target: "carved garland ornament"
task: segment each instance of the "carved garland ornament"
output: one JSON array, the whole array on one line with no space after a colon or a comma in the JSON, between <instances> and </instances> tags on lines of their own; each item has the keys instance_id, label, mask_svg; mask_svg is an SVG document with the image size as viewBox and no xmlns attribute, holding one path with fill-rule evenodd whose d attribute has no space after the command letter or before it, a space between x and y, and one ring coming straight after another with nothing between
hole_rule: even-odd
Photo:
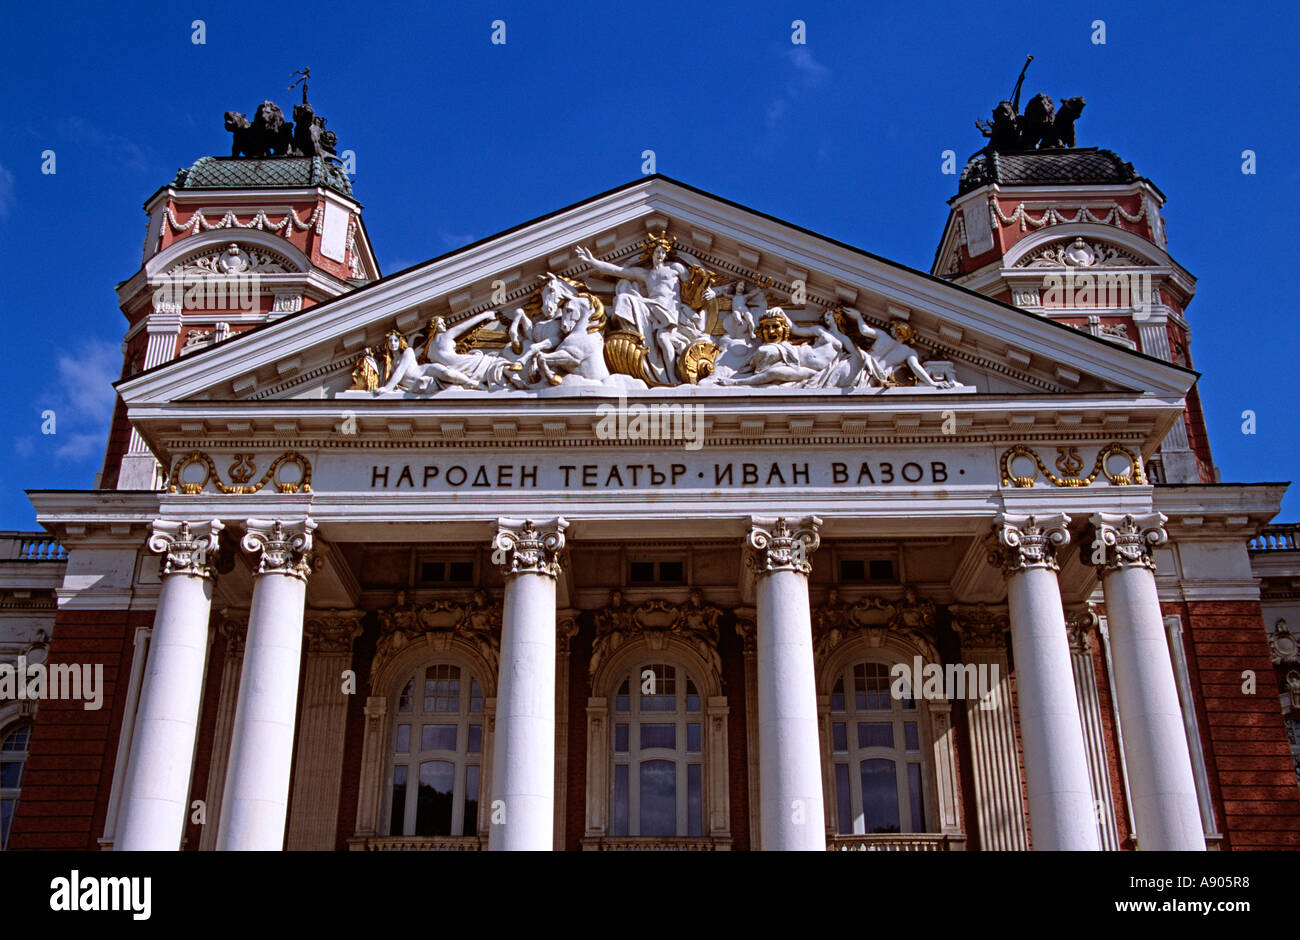
<instances>
[{"instance_id":1,"label":"carved garland ornament","mask_svg":"<svg viewBox=\"0 0 1300 940\"><path fill-rule=\"evenodd\" d=\"M700 591L692 588L686 605L677 605L661 599L653 599L633 608L624 603L620 591L612 591L608 605L595 613L596 634L589 664L589 675L594 676L599 667L623 644L634 637L644 638L649 649L659 651L664 650L670 637L677 637L690 645L719 677L722 669L718 648L717 622L722 614L721 609L706 603Z\"/></svg>"},{"instance_id":2,"label":"carved garland ornament","mask_svg":"<svg viewBox=\"0 0 1300 940\"><path fill-rule=\"evenodd\" d=\"M1051 471L1032 448L1021 444L1013 445L1000 456L1001 485L1022 488L1032 487L1040 473L1056 487L1082 487L1091 485L1099 476L1104 476L1112 485L1121 486L1146 484L1146 480L1142 470L1140 458L1131 449L1113 442L1100 449L1090 473L1083 477L1075 476L1083 465L1077 453L1077 447L1058 447L1057 467L1065 476L1059 476ZM1012 461L1023 457L1034 463L1034 475L1016 475L1012 468ZM1114 474L1106 462L1115 455L1127 458L1128 469Z\"/></svg>"},{"instance_id":3,"label":"carved garland ornament","mask_svg":"<svg viewBox=\"0 0 1300 940\"><path fill-rule=\"evenodd\" d=\"M256 471L251 455L236 453L226 473L233 482L229 484L222 482L212 458L206 453L194 451L179 458L169 474L168 492L189 495L200 494L210 481L220 493L228 495L246 495L258 492L269 482L273 482L279 494L311 493L311 463L298 452L286 452L275 459L256 483L248 482ZM298 481L282 480L279 473L287 464L296 466L301 477ZM201 480L183 480L184 470L195 465L204 467L204 475Z\"/></svg>"},{"instance_id":4,"label":"carved garland ornament","mask_svg":"<svg viewBox=\"0 0 1300 940\"><path fill-rule=\"evenodd\" d=\"M1076 224L1083 221L1119 226L1119 218L1134 225L1146 218L1146 205L1145 201L1137 214L1130 214L1116 203L1111 203L1105 215L1100 217L1093 214L1091 206L1080 206L1073 218L1068 218L1054 207L1048 207L1038 219L1032 218L1026 210L1025 203L1020 202L1009 216L1003 214L995 199L990 202L995 217L1004 227L1019 222L1021 232L1027 231L1027 225L1036 229L1051 224Z\"/></svg>"},{"instance_id":5,"label":"carved garland ornament","mask_svg":"<svg viewBox=\"0 0 1300 940\"><path fill-rule=\"evenodd\" d=\"M271 223L264 210L259 209L253 219L246 223L239 222L234 210L227 210L217 223L209 223L201 211L194 212L189 221L183 224L177 220L170 206L165 209L164 217L168 223L173 233L183 236L195 234L199 231L209 231L233 228L255 229L279 233L283 231L285 237L289 238L293 230L304 231L316 225L318 230L323 222L323 206L318 205L306 222L301 221L292 207L288 208L284 217L277 223Z\"/></svg>"},{"instance_id":6,"label":"carved garland ornament","mask_svg":"<svg viewBox=\"0 0 1300 940\"><path fill-rule=\"evenodd\" d=\"M927 648L933 646L936 605L932 600L919 597L914 588L908 586L902 599L890 600L875 596L864 597L852 606L840 600L838 588L829 588L826 603L813 611L813 629L814 651L819 660L823 660L849 639L861 635L871 647L881 647L891 635L912 640Z\"/></svg>"},{"instance_id":7,"label":"carved garland ornament","mask_svg":"<svg viewBox=\"0 0 1300 940\"><path fill-rule=\"evenodd\" d=\"M371 677L378 675L381 669L409 645L422 637L430 648L446 652L454 639L461 639L475 647L494 673L498 670L500 655L500 638L503 616L502 605L492 600L488 591L476 590L468 603L462 604L447 600L438 600L426 605L405 604L405 594L400 591L394 608L379 611L380 634L371 668Z\"/></svg>"}]
</instances>

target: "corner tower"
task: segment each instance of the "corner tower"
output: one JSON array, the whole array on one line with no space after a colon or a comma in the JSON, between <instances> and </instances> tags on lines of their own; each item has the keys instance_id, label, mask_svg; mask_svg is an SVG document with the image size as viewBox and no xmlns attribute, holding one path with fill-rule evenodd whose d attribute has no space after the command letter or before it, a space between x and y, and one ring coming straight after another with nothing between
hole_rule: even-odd
<instances>
[{"instance_id":1,"label":"corner tower","mask_svg":"<svg viewBox=\"0 0 1300 940\"><path fill-rule=\"evenodd\" d=\"M1075 146L1074 123L1084 109L1084 98L1061 98L1059 109L1045 93L1036 96L1019 112L1020 81L1011 100L1000 102L990 122L976 122L990 143L969 158L962 174L930 273L1161 360L1191 368L1191 329L1185 313L1195 293L1195 279L1169 254L1163 220L1164 193L1111 150ZM1152 481L1172 483L1214 482L1215 474L1198 391L1189 391L1183 422L1174 426L1148 464Z\"/></svg>"},{"instance_id":2,"label":"corner tower","mask_svg":"<svg viewBox=\"0 0 1300 940\"><path fill-rule=\"evenodd\" d=\"M347 292L380 276L345 163L336 153L337 139L307 101L306 81L290 122L275 102L262 101L251 121L241 112L225 112L225 128L232 133L231 156L206 156L182 170L143 204L148 220L140 270L116 287L120 307L129 324L123 341L123 379ZM106 489L155 490L162 484L157 460L128 422L120 397L115 410L99 486Z\"/></svg>"}]
</instances>

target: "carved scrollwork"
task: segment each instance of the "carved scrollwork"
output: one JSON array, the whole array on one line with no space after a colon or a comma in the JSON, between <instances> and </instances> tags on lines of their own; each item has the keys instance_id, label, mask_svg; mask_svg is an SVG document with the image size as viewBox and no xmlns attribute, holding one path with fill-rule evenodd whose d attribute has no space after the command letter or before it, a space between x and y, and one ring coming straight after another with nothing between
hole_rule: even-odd
<instances>
[{"instance_id":1,"label":"carved scrollwork","mask_svg":"<svg viewBox=\"0 0 1300 940\"><path fill-rule=\"evenodd\" d=\"M984 603L970 605L960 605L952 607L953 627L960 637L962 651L977 650L1005 651L1006 646L1006 635L1010 628L1009 616L1005 607L991 607Z\"/></svg>"},{"instance_id":2,"label":"carved scrollwork","mask_svg":"<svg viewBox=\"0 0 1300 940\"><path fill-rule=\"evenodd\" d=\"M807 516L796 522L795 529L790 527L785 517L779 517L774 520L753 520L747 539L747 544L751 551L746 554L746 564L759 575L780 571L795 571L806 575L811 573L810 555L817 549L820 543L818 528L821 524L821 519L815 516Z\"/></svg>"},{"instance_id":3,"label":"carved scrollwork","mask_svg":"<svg viewBox=\"0 0 1300 940\"><path fill-rule=\"evenodd\" d=\"M543 523L540 529L530 520L499 519L497 533L492 542L493 551L492 560L506 577L527 573L558 577L561 566L560 557L565 545L564 531L569 523L561 517Z\"/></svg>"},{"instance_id":4,"label":"carved scrollwork","mask_svg":"<svg viewBox=\"0 0 1300 940\"><path fill-rule=\"evenodd\" d=\"M1154 570L1155 566L1151 553L1153 548L1166 542L1169 537L1164 526L1168 518L1159 512L1136 516L1125 514L1095 513L1090 519L1094 530L1094 544L1104 548L1104 560L1098 567L1099 572L1137 566Z\"/></svg>"},{"instance_id":5,"label":"carved scrollwork","mask_svg":"<svg viewBox=\"0 0 1300 940\"><path fill-rule=\"evenodd\" d=\"M324 611L316 610L308 611L304 623L304 632L308 642L308 651L326 653L351 653L353 641L362 633L362 622L365 611L328 609Z\"/></svg>"},{"instance_id":6,"label":"carved scrollwork","mask_svg":"<svg viewBox=\"0 0 1300 940\"><path fill-rule=\"evenodd\" d=\"M312 465L303 455L292 451L282 454L273 461L259 480L252 483L248 482L256 471L251 454L236 454L227 474L235 482L228 484L222 481L211 456L201 451L193 451L177 459L168 476L168 492L189 495L200 494L210 482L219 493L227 495L248 495L261 491L269 482L274 485L278 493L286 494L311 492ZM298 480L284 480L280 474L288 466L296 467L299 476ZM204 475L199 479L185 479L186 470L194 466L201 468Z\"/></svg>"},{"instance_id":7,"label":"carved scrollwork","mask_svg":"<svg viewBox=\"0 0 1300 940\"><path fill-rule=\"evenodd\" d=\"M1067 545L1071 538L1067 527L1071 519L1063 513L1046 516L1020 516L1003 513L997 517L993 543L990 548L988 558L989 563L1002 569L1006 575L1033 568L1047 568L1054 571L1059 570L1055 556L1057 548Z\"/></svg>"},{"instance_id":8,"label":"carved scrollwork","mask_svg":"<svg viewBox=\"0 0 1300 940\"><path fill-rule=\"evenodd\" d=\"M211 579L214 575L213 566L210 562L217 552L220 532L225 528L219 520L214 519L206 522L155 520L147 543L150 550L163 555L161 562L161 573L163 577L173 574L183 574Z\"/></svg>"},{"instance_id":9,"label":"carved scrollwork","mask_svg":"<svg viewBox=\"0 0 1300 940\"><path fill-rule=\"evenodd\" d=\"M1006 450L1000 457L1001 485L1028 488L1034 486L1040 472L1052 485L1059 487L1088 487L1100 476L1104 476L1110 484L1118 486L1146 484L1140 458L1132 450L1118 443L1112 443L1100 448L1090 473L1085 476L1059 476L1051 471L1033 449L1023 444L1016 444ZM1077 447L1058 447L1057 467L1066 473L1070 468L1082 469L1082 463L1078 462ZM1011 462L1022 457L1033 462L1033 475L1017 475ZM1128 468L1115 474L1107 463L1114 456L1123 456L1128 462Z\"/></svg>"},{"instance_id":10,"label":"carved scrollwork","mask_svg":"<svg viewBox=\"0 0 1300 940\"><path fill-rule=\"evenodd\" d=\"M258 557L257 575L272 573L287 575L305 581L310 574L313 533L318 525L309 518L287 524L279 520L249 519L246 523L246 533L241 541L242 548Z\"/></svg>"}]
</instances>

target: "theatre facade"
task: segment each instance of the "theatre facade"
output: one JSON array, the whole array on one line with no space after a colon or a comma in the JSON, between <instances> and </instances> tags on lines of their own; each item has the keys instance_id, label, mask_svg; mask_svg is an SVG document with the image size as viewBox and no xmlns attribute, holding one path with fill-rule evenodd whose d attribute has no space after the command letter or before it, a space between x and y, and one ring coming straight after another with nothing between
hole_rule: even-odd
<instances>
[{"instance_id":1,"label":"theatre facade","mask_svg":"<svg viewBox=\"0 0 1300 940\"><path fill-rule=\"evenodd\" d=\"M104 708L51 700L34 710L9 848L415 850L933 850L1295 848L1300 841L1300 801L1249 545L1278 511L1286 484L1216 481L1187 349L1192 278L1167 253L1157 188L1107 151L1072 148L971 158L930 273L905 267L661 176L643 178L429 262L381 279L349 181L326 143L201 160L152 196L142 268L118 289L129 326L118 410L103 476L90 491L31 491L40 523L66 551L47 662L105 664ZM1051 290L1096 273L1133 294L1053 298Z\"/></svg>"}]
</instances>

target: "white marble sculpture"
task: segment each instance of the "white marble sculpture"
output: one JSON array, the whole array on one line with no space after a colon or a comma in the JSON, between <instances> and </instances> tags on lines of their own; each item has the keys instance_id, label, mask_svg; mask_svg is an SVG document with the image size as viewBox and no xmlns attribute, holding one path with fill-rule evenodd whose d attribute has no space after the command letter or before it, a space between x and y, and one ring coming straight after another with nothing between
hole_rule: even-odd
<instances>
[{"instance_id":1,"label":"white marble sculpture","mask_svg":"<svg viewBox=\"0 0 1300 940\"><path fill-rule=\"evenodd\" d=\"M649 254L651 263L649 267L621 266L600 260L582 245L574 248L579 258L599 273L618 279L612 314L615 320L644 338L647 349L645 368L650 377L660 384L677 384L673 366L680 352L693 342L707 339L705 313L694 311L682 301L681 290L691 277L688 268L680 262L668 260L668 252L673 243L668 236L651 236ZM676 253L690 264L698 263L679 248ZM704 300L711 300L715 295L711 287L703 293Z\"/></svg>"}]
</instances>

